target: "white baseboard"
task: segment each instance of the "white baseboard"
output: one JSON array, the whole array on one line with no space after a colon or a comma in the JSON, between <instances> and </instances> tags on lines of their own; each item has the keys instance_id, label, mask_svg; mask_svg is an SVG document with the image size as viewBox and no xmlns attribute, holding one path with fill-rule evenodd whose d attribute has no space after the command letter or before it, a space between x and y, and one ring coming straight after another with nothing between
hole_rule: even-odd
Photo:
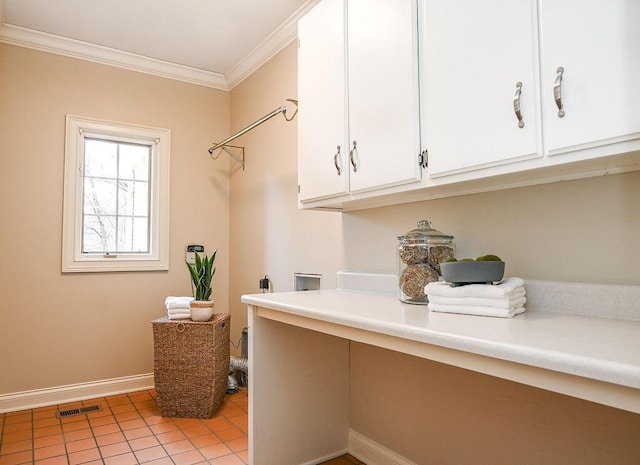
<instances>
[{"instance_id":1,"label":"white baseboard","mask_svg":"<svg viewBox=\"0 0 640 465\"><path fill-rule=\"evenodd\" d=\"M417 465L417 464L372 440L357 432L351 429L349 432L349 453L361 461L370 465Z\"/></svg>"},{"instance_id":2,"label":"white baseboard","mask_svg":"<svg viewBox=\"0 0 640 465\"><path fill-rule=\"evenodd\" d=\"M82 383L6 394L0 394L0 413L22 410L77 401L149 389L154 388L154 377L153 373Z\"/></svg>"}]
</instances>

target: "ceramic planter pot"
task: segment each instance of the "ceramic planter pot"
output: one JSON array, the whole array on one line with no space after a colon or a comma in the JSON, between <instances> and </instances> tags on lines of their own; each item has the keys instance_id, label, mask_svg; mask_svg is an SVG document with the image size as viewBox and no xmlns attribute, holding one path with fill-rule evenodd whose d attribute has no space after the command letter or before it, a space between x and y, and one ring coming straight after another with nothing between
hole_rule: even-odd
<instances>
[{"instance_id":1,"label":"ceramic planter pot","mask_svg":"<svg viewBox=\"0 0 640 465\"><path fill-rule=\"evenodd\" d=\"M195 300L190 302L190 316L191 320L195 321L202 322L210 320L213 315L213 311L214 303L212 300L208 301L201 301Z\"/></svg>"}]
</instances>

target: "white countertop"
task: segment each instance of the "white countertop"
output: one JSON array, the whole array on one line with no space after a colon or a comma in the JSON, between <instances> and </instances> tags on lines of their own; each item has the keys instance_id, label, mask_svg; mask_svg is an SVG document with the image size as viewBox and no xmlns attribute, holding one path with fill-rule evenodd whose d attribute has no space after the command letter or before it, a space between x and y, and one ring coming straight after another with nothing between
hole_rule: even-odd
<instances>
[{"instance_id":1,"label":"white countertop","mask_svg":"<svg viewBox=\"0 0 640 465\"><path fill-rule=\"evenodd\" d=\"M369 292L345 290L322 290L314 291L243 295L242 303L316 320L465 352L633 388L640 389L640 321L608 319L543 311L529 311L510 319L483 317L429 312L426 306L404 304L394 296Z\"/></svg>"}]
</instances>

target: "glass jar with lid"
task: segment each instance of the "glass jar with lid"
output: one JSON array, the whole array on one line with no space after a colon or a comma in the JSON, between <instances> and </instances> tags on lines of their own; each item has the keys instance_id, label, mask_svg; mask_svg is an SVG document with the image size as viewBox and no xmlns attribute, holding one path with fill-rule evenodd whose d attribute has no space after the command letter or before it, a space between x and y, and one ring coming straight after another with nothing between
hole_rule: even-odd
<instances>
[{"instance_id":1,"label":"glass jar with lid","mask_svg":"<svg viewBox=\"0 0 640 465\"><path fill-rule=\"evenodd\" d=\"M440 264L455 255L455 247L453 243L453 236L445 234L431 227L430 221L422 220L417 222L417 228L397 237L398 241L398 270L399 296L401 301L409 303L427 305L428 299L424 292L424 287L430 282L438 281L441 275Z\"/></svg>"}]
</instances>

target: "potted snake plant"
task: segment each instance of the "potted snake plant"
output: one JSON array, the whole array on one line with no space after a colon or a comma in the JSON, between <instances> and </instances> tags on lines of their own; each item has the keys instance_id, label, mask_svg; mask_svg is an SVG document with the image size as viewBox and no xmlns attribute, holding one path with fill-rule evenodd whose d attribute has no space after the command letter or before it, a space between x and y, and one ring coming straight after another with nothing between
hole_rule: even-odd
<instances>
[{"instance_id":1,"label":"potted snake plant","mask_svg":"<svg viewBox=\"0 0 640 465\"><path fill-rule=\"evenodd\" d=\"M207 321L212 317L213 313L214 302L211 298L212 290L212 279L217 269L213 265L217 253L217 249L209 258L205 253L202 258L196 251L195 256L195 264L187 263L192 281L193 293L194 300L190 304L190 316L193 321Z\"/></svg>"}]
</instances>

